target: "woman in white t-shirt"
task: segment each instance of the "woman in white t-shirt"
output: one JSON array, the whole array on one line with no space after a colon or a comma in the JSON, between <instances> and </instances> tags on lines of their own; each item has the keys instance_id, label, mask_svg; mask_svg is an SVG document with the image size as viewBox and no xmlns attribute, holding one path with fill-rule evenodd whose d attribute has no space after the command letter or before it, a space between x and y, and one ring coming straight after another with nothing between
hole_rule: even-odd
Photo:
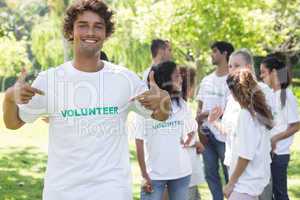
<instances>
[{"instance_id":1,"label":"woman in white t-shirt","mask_svg":"<svg viewBox=\"0 0 300 200\"><path fill-rule=\"evenodd\" d=\"M240 104L241 108L238 118L237 126L234 132L230 136L231 146L231 150L226 156L230 156L229 172L230 176L228 184L224 188L224 195L230 200L257 200L259 195L263 192L265 186L269 183L270 175L270 136L268 130L272 128L273 124L273 119L271 111L267 105L264 93L263 93L250 70L245 69L241 69L234 72L228 76L227 81L228 86L234 99ZM219 117L220 111L216 109L209 116L209 121L213 121Z\"/></svg>"},{"instance_id":2,"label":"woman in white t-shirt","mask_svg":"<svg viewBox=\"0 0 300 200\"><path fill-rule=\"evenodd\" d=\"M161 200L166 186L167 186L170 200L188 200L188 189L192 172L192 167L190 157L187 148L193 139L195 130L197 132L197 124L193 116L191 111L184 100L181 96L182 80L179 69L174 62L164 62L152 68L157 85L165 90L170 94L172 101L172 112L168 120L164 122L153 120L145 119L140 116L136 116L134 131L136 139L137 155L139 164L144 181L141 191L141 200Z\"/></svg>"},{"instance_id":3,"label":"woman in white t-shirt","mask_svg":"<svg viewBox=\"0 0 300 200\"><path fill-rule=\"evenodd\" d=\"M273 106L274 104L274 112L275 126L271 132L272 154L271 172L272 176L273 190L273 200L288 200L287 181L287 170L290 157L290 147L293 142L293 138L295 133L299 130L300 126L300 120L298 112L297 113L298 108L297 101L291 90L288 87L290 83L290 79L288 69L282 61L275 57L270 56L263 60L260 67L261 71L261 77L264 81L267 84L273 89L274 93Z\"/></svg>"}]
</instances>

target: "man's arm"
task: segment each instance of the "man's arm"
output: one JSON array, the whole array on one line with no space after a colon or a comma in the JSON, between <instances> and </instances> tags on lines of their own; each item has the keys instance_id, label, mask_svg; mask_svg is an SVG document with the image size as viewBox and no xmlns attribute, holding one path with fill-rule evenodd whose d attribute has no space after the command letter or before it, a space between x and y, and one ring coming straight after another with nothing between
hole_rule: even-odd
<instances>
[{"instance_id":1,"label":"man's arm","mask_svg":"<svg viewBox=\"0 0 300 200\"><path fill-rule=\"evenodd\" d=\"M20 76L15 84L11 87L6 90L4 99L3 104L3 117L5 126L9 129L13 129L13 130L17 129L21 127L26 123L22 121L19 116L19 110L17 104L27 104L32 98L34 96L37 94L44 95L44 93L40 90L30 86L29 84L25 82L26 73L27 72L23 70Z\"/></svg>"},{"instance_id":2,"label":"man's arm","mask_svg":"<svg viewBox=\"0 0 300 200\"><path fill-rule=\"evenodd\" d=\"M6 128L10 129L15 130L21 127L25 124L19 117L18 112L18 107L16 103L12 100L9 93L13 93L12 92L10 87L5 94L4 100L3 103L3 117Z\"/></svg>"},{"instance_id":3,"label":"man's arm","mask_svg":"<svg viewBox=\"0 0 300 200\"><path fill-rule=\"evenodd\" d=\"M202 112L203 103L200 99L198 102L197 113L196 119L198 123L199 127L203 125L202 124L207 117L208 117L209 113L210 112Z\"/></svg>"},{"instance_id":4,"label":"man's arm","mask_svg":"<svg viewBox=\"0 0 300 200\"><path fill-rule=\"evenodd\" d=\"M201 129L203 122L205 119L206 118L207 118L209 113L207 112L202 112L202 110L203 102L199 100L198 103L197 111L196 120L198 123L198 136L201 143L205 145L206 143L207 145L208 139L204 134L203 134Z\"/></svg>"},{"instance_id":5,"label":"man's arm","mask_svg":"<svg viewBox=\"0 0 300 200\"><path fill-rule=\"evenodd\" d=\"M133 99L133 100L137 100L147 109L153 111L151 116L152 118L160 121L164 121L168 119L171 112L171 100L170 96L167 91L160 89L156 83L154 77L154 71L150 72L149 79L150 89L134 98Z\"/></svg>"}]
</instances>

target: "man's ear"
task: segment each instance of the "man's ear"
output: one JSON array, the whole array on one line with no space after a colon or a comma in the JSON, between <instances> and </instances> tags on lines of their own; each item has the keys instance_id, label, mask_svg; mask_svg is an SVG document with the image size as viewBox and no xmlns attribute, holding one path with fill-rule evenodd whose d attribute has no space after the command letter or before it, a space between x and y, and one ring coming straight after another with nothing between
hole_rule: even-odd
<instances>
[{"instance_id":1,"label":"man's ear","mask_svg":"<svg viewBox=\"0 0 300 200\"><path fill-rule=\"evenodd\" d=\"M227 51L223 51L225 52L221 53L227 57L228 53Z\"/></svg>"},{"instance_id":2,"label":"man's ear","mask_svg":"<svg viewBox=\"0 0 300 200\"><path fill-rule=\"evenodd\" d=\"M71 41L72 42L74 38L73 35L73 31L69 33L69 41Z\"/></svg>"}]
</instances>

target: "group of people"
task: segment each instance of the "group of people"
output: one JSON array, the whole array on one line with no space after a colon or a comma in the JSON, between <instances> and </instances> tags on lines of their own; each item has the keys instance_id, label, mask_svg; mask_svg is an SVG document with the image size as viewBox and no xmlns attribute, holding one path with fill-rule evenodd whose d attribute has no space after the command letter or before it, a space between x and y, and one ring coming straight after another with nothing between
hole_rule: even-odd
<instances>
[{"instance_id":1,"label":"group of people","mask_svg":"<svg viewBox=\"0 0 300 200\"><path fill-rule=\"evenodd\" d=\"M182 199L199 200L200 196L197 185L203 183L202 162L201 156L203 157L204 175L214 200L223 200L224 196L231 200L252 200L256 199L265 200L288 200L287 177L287 170L290 157L290 147L293 141L293 136L300 128L297 100L289 88L291 79L290 73L283 60L274 54L266 56L260 64L260 81L256 78L253 57L247 49L242 49L234 51L234 47L229 43L224 41L217 41L211 47L212 64L216 65L216 70L202 79L196 97L198 108L195 117L186 102L193 97L195 85L195 72L194 68L180 67L171 61L170 42L158 39L153 41L151 48L153 60L152 70L159 87L169 92L172 102L172 114L166 122L158 122L152 119L143 119L143 117L136 117L134 129L138 159L142 175L145 181L141 189L141 200ZM223 179L219 173L219 165L222 165ZM161 58L159 63L155 56ZM150 71L146 70L143 77ZM161 49L153 51L154 47ZM168 192L168 197L163 194ZM160 52L159 56L154 52ZM224 188L221 182L225 182Z\"/></svg>"},{"instance_id":2,"label":"group of people","mask_svg":"<svg viewBox=\"0 0 300 200\"><path fill-rule=\"evenodd\" d=\"M192 68L181 66L172 61L172 51L170 41L158 39L153 41L151 47L153 62L150 68L144 72L144 81L126 68L101 59L101 51L103 44L114 31L113 13L102 0L75 0L67 10L63 24L64 36L73 46L74 56L73 60L40 73L31 86L25 82L26 71L22 72L17 82L6 91L3 106L3 120L8 129L17 129L46 115L49 120L49 142L47 167L43 192L43 200L128 200L132 199L127 127L126 122L128 114L131 110L137 113L133 121L138 161L143 179L141 187L141 200L160 200L164 198L172 200L200 200L198 185L206 180L214 200L221 200L225 197L231 200L246 200L265 199L284 200L288 199L287 186L287 171L293 135L299 130L300 120L297 111L297 101L288 87L290 83L289 73L285 63L274 55L267 56L262 62L260 68L260 77L264 83L258 81L255 76L253 59L249 51L243 49L235 51L230 43L221 41L215 42L211 47L212 64L217 66L215 71L202 79L196 98L199 105L195 114L187 102L193 99L196 81L196 71ZM219 173L220 164L224 175L223 181Z\"/></svg>"}]
</instances>

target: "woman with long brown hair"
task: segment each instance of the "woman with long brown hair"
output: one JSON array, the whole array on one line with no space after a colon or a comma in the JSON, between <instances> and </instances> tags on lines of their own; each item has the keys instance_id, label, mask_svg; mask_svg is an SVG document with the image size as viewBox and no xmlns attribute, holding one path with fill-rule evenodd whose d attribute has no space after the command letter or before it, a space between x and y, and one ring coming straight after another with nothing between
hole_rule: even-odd
<instances>
[{"instance_id":1,"label":"woman with long brown hair","mask_svg":"<svg viewBox=\"0 0 300 200\"><path fill-rule=\"evenodd\" d=\"M235 71L227 77L227 83L228 86L234 99L238 102L241 107L236 128L234 132L227 137L231 142L230 160L229 171L230 176L228 184L224 188L224 195L230 200L257 200L259 195L263 192L264 187L269 183L270 175L270 150L271 150L269 130L273 127L273 120L272 113L268 105L267 105L265 96L250 70L245 69L241 69ZM209 115L209 121L220 115L220 110L216 109Z\"/></svg>"}]
</instances>

